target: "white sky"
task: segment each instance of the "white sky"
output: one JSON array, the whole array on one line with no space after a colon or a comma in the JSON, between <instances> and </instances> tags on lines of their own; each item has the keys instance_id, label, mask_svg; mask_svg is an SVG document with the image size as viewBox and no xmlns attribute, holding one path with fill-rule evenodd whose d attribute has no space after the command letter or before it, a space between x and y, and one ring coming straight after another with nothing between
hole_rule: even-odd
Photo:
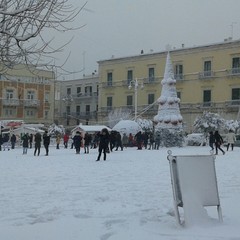
<instances>
[{"instance_id":1,"label":"white sky","mask_svg":"<svg viewBox=\"0 0 240 240\"><path fill-rule=\"evenodd\" d=\"M240 5L240 0L130 0L88 0L85 10L78 16L77 21L74 25L80 25L87 24L84 28L66 35L67 40L74 34L74 40L65 48L65 53L71 51L71 56L66 66L69 71L79 71L85 67L85 71L77 74L73 74L65 78L70 79L82 77L83 73L90 74L98 68L97 61L110 58L113 56L120 57L139 54L142 49L148 54L152 48L154 52L165 50L167 45L178 48L183 44L187 47L212 43L220 42L229 37L236 39L240 39L240 17L239 13ZM74 5L81 6L86 1L80 0L70 0ZM64 36L61 41L66 37Z\"/></svg>"}]
</instances>

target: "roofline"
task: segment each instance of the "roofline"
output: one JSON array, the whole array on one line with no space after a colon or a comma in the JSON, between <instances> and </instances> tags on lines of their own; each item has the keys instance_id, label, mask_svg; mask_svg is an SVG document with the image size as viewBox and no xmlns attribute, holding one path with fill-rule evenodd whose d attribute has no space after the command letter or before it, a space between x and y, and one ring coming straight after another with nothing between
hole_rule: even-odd
<instances>
[{"instance_id":1,"label":"roofline","mask_svg":"<svg viewBox=\"0 0 240 240\"><path fill-rule=\"evenodd\" d=\"M185 47L174 49L169 50L170 54L172 52L177 52L189 50L193 49L206 48L216 46L220 46L232 44L239 43L240 45L240 39L236 40L231 40L231 38L227 39L226 38L223 42L208 44L201 45L197 46L189 47ZM100 63L117 60L127 59L143 57L156 55L163 54L167 54L168 50L164 50L164 51L155 52L143 54L135 55L128 56L115 58L105 59L97 61L98 65Z\"/></svg>"}]
</instances>

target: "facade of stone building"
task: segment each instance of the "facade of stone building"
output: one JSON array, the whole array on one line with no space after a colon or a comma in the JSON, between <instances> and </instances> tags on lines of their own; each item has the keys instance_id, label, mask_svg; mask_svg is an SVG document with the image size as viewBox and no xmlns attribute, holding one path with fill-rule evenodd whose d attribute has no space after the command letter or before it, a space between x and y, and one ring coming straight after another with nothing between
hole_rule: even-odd
<instances>
[{"instance_id":1,"label":"facade of stone building","mask_svg":"<svg viewBox=\"0 0 240 240\"><path fill-rule=\"evenodd\" d=\"M72 80L58 81L57 85L60 92L60 96L56 105L58 106L58 110L56 110L56 117L61 125L72 127L70 126L75 126L81 123L84 124L96 124L98 121L98 75L91 75L89 76L85 76L81 79Z\"/></svg>"},{"instance_id":2,"label":"facade of stone building","mask_svg":"<svg viewBox=\"0 0 240 240\"><path fill-rule=\"evenodd\" d=\"M0 116L1 120L22 120L26 123L42 123L47 125L53 123L54 119L54 87L55 75L53 71L50 71L38 69L32 66L21 65L17 65L1 73L0 74Z\"/></svg>"},{"instance_id":3,"label":"facade of stone building","mask_svg":"<svg viewBox=\"0 0 240 240\"><path fill-rule=\"evenodd\" d=\"M219 43L186 48L184 46L180 49L171 49L170 53L173 65L176 82L177 95L180 99L180 110L183 117L184 130L191 133L194 120L205 111L218 113L226 119L236 119L238 115L240 103L240 40L235 41L229 40ZM158 109L158 105L155 101L159 98L161 91L161 81L163 78L166 59L167 51L159 52L119 58L115 58L99 61L99 84L98 121L105 121L110 111L117 108L126 109L130 109L135 116L152 120Z\"/></svg>"}]
</instances>

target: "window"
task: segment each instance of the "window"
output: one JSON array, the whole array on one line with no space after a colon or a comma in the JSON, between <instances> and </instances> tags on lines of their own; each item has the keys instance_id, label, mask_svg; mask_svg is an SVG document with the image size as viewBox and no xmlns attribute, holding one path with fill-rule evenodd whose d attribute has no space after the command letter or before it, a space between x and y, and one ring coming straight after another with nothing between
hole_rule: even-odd
<instances>
[{"instance_id":1,"label":"window","mask_svg":"<svg viewBox=\"0 0 240 240\"><path fill-rule=\"evenodd\" d=\"M128 95L127 98L127 106L132 106L133 104L133 96L132 95Z\"/></svg>"},{"instance_id":2,"label":"window","mask_svg":"<svg viewBox=\"0 0 240 240\"><path fill-rule=\"evenodd\" d=\"M107 86L112 86L113 77L113 73L112 72L108 72L107 75Z\"/></svg>"},{"instance_id":3,"label":"window","mask_svg":"<svg viewBox=\"0 0 240 240\"><path fill-rule=\"evenodd\" d=\"M45 92L45 102L49 102L49 98L50 94L49 92Z\"/></svg>"},{"instance_id":4,"label":"window","mask_svg":"<svg viewBox=\"0 0 240 240\"><path fill-rule=\"evenodd\" d=\"M71 88L67 88L67 95L71 95Z\"/></svg>"},{"instance_id":5,"label":"window","mask_svg":"<svg viewBox=\"0 0 240 240\"><path fill-rule=\"evenodd\" d=\"M86 114L87 115L91 114L90 113L90 105L87 105L85 106Z\"/></svg>"},{"instance_id":6,"label":"window","mask_svg":"<svg viewBox=\"0 0 240 240\"><path fill-rule=\"evenodd\" d=\"M77 96L79 97L81 94L81 87L77 87Z\"/></svg>"},{"instance_id":7,"label":"window","mask_svg":"<svg viewBox=\"0 0 240 240\"><path fill-rule=\"evenodd\" d=\"M27 93L27 99L31 100L35 99L35 92L31 90L28 90Z\"/></svg>"},{"instance_id":8,"label":"window","mask_svg":"<svg viewBox=\"0 0 240 240\"><path fill-rule=\"evenodd\" d=\"M71 111L70 106L66 106L66 113L68 118L68 115L72 114L71 113Z\"/></svg>"},{"instance_id":9,"label":"window","mask_svg":"<svg viewBox=\"0 0 240 240\"><path fill-rule=\"evenodd\" d=\"M204 61L204 71L203 75L204 77L208 77L212 75L211 69L212 71L211 65L211 61L207 60L209 61Z\"/></svg>"},{"instance_id":10,"label":"window","mask_svg":"<svg viewBox=\"0 0 240 240\"><path fill-rule=\"evenodd\" d=\"M85 93L86 95L90 95L91 97L92 93L92 86L89 86L85 87Z\"/></svg>"},{"instance_id":11,"label":"window","mask_svg":"<svg viewBox=\"0 0 240 240\"><path fill-rule=\"evenodd\" d=\"M48 119L49 112L47 111L45 111L45 119Z\"/></svg>"},{"instance_id":12,"label":"window","mask_svg":"<svg viewBox=\"0 0 240 240\"><path fill-rule=\"evenodd\" d=\"M35 115L35 111L33 110L26 110L26 116L29 117L34 117Z\"/></svg>"},{"instance_id":13,"label":"window","mask_svg":"<svg viewBox=\"0 0 240 240\"><path fill-rule=\"evenodd\" d=\"M240 68L240 58L238 57L236 57L232 59L232 67L233 69L238 68Z\"/></svg>"},{"instance_id":14,"label":"window","mask_svg":"<svg viewBox=\"0 0 240 240\"><path fill-rule=\"evenodd\" d=\"M183 78L183 65L179 64L175 65L175 79L178 80L182 80Z\"/></svg>"},{"instance_id":15,"label":"window","mask_svg":"<svg viewBox=\"0 0 240 240\"><path fill-rule=\"evenodd\" d=\"M203 93L203 102L210 102L211 100L211 90L204 90Z\"/></svg>"},{"instance_id":16,"label":"window","mask_svg":"<svg viewBox=\"0 0 240 240\"><path fill-rule=\"evenodd\" d=\"M109 109L113 108L112 107L113 98L111 97L107 97L107 108Z\"/></svg>"},{"instance_id":17,"label":"window","mask_svg":"<svg viewBox=\"0 0 240 240\"><path fill-rule=\"evenodd\" d=\"M211 90L204 90L203 93L203 106L205 106L206 107L211 105Z\"/></svg>"},{"instance_id":18,"label":"window","mask_svg":"<svg viewBox=\"0 0 240 240\"><path fill-rule=\"evenodd\" d=\"M14 93L15 92L11 89L7 89L6 92L6 98L9 99L13 99Z\"/></svg>"},{"instance_id":19,"label":"window","mask_svg":"<svg viewBox=\"0 0 240 240\"><path fill-rule=\"evenodd\" d=\"M80 116L80 106L76 106L76 116Z\"/></svg>"},{"instance_id":20,"label":"window","mask_svg":"<svg viewBox=\"0 0 240 240\"><path fill-rule=\"evenodd\" d=\"M130 85L130 83L133 79L133 70L128 70L127 73L127 84Z\"/></svg>"},{"instance_id":21,"label":"window","mask_svg":"<svg viewBox=\"0 0 240 240\"><path fill-rule=\"evenodd\" d=\"M177 96L180 100L181 98L181 92L177 91Z\"/></svg>"},{"instance_id":22,"label":"window","mask_svg":"<svg viewBox=\"0 0 240 240\"><path fill-rule=\"evenodd\" d=\"M15 110L14 110L10 108L8 109L7 107L4 112L5 112L5 116L10 116L8 117L12 116L11 117L15 115Z\"/></svg>"},{"instance_id":23,"label":"window","mask_svg":"<svg viewBox=\"0 0 240 240\"><path fill-rule=\"evenodd\" d=\"M240 100L240 88L233 88L232 91L232 100Z\"/></svg>"},{"instance_id":24,"label":"window","mask_svg":"<svg viewBox=\"0 0 240 240\"><path fill-rule=\"evenodd\" d=\"M154 103L155 99L155 95L153 94L148 94L148 104L150 104Z\"/></svg>"},{"instance_id":25,"label":"window","mask_svg":"<svg viewBox=\"0 0 240 240\"><path fill-rule=\"evenodd\" d=\"M204 61L204 72L212 71L211 70L211 61Z\"/></svg>"},{"instance_id":26,"label":"window","mask_svg":"<svg viewBox=\"0 0 240 240\"><path fill-rule=\"evenodd\" d=\"M240 58L238 57L236 57L232 59L232 73L235 74L239 74L240 72Z\"/></svg>"},{"instance_id":27,"label":"window","mask_svg":"<svg viewBox=\"0 0 240 240\"><path fill-rule=\"evenodd\" d=\"M151 68L148 69L148 72L149 82L151 82L155 80L154 77L155 79L155 69L151 67Z\"/></svg>"}]
</instances>

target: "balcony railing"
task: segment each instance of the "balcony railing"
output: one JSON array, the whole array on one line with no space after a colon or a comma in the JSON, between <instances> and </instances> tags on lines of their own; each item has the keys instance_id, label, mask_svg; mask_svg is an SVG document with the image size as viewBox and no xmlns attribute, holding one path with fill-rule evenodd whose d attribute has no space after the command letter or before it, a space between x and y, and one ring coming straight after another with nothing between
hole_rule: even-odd
<instances>
[{"instance_id":1,"label":"balcony railing","mask_svg":"<svg viewBox=\"0 0 240 240\"><path fill-rule=\"evenodd\" d=\"M240 98L239 100L235 100L227 101L225 103L226 107L239 107L240 105Z\"/></svg>"},{"instance_id":2,"label":"balcony railing","mask_svg":"<svg viewBox=\"0 0 240 240\"><path fill-rule=\"evenodd\" d=\"M175 80L183 80L184 78L183 74L175 74L174 76Z\"/></svg>"},{"instance_id":3,"label":"balcony railing","mask_svg":"<svg viewBox=\"0 0 240 240\"><path fill-rule=\"evenodd\" d=\"M78 93L74 95L72 95L72 98L77 99L89 98L94 97L98 97L98 93L96 92L90 92L88 93Z\"/></svg>"},{"instance_id":4,"label":"balcony railing","mask_svg":"<svg viewBox=\"0 0 240 240\"><path fill-rule=\"evenodd\" d=\"M24 106L27 107L38 107L40 104L40 100L34 99L25 99L24 102Z\"/></svg>"},{"instance_id":5,"label":"balcony railing","mask_svg":"<svg viewBox=\"0 0 240 240\"><path fill-rule=\"evenodd\" d=\"M90 112L64 112L62 115L63 118L68 118L83 119L89 119L96 118L97 116L97 111L94 111Z\"/></svg>"},{"instance_id":6,"label":"balcony railing","mask_svg":"<svg viewBox=\"0 0 240 240\"><path fill-rule=\"evenodd\" d=\"M2 104L5 106L19 106L20 104L20 100L18 99L12 98L8 98L10 99L2 99Z\"/></svg>"},{"instance_id":7,"label":"balcony railing","mask_svg":"<svg viewBox=\"0 0 240 240\"><path fill-rule=\"evenodd\" d=\"M228 71L228 75L240 75L240 67L238 68L233 68L229 70Z\"/></svg>"},{"instance_id":8,"label":"balcony railing","mask_svg":"<svg viewBox=\"0 0 240 240\"><path fill-rule=\"evenodd\" d=\"M212 71L202 71L204 72L200 72L199 75L199 79L203 79L210 78L214 77L214 72Z\"/></svg>"}]
</instances>

